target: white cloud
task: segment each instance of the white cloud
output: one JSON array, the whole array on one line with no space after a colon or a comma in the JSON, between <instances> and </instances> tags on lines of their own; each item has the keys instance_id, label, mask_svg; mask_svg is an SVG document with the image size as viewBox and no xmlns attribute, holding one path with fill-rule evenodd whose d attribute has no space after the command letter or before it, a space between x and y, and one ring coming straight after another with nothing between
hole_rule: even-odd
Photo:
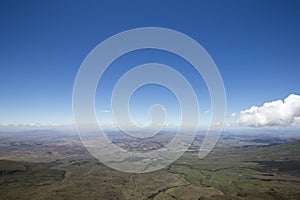
<instances>
[{"instance_id":1,"label":"white cloud","mask_svg":"<svg viewBox=\"0 0 300 200\"><path fill-rule=\"evenodd\" d=\"M249 109L241 111L238 117L237 121L240 125L245 126L257 127L268 126L285 126L300 125L300 96L298 95L292 94L287 97L284 101L280 100L269 102L264 103L262 107L253 106Z\"/></svg>"}]
</instances>

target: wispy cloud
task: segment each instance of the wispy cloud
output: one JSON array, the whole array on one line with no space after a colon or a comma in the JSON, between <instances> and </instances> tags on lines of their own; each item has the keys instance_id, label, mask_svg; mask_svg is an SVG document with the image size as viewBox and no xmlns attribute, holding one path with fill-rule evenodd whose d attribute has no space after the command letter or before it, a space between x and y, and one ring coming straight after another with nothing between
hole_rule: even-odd
<instances>
[{"instance_id":1,"label":"wispy cloud","mask_svg":"<svg viewBox=\"0 0 300 200\"><path fill-rule=\"evenodd\" d=\"M105 113L110 113L112 111L108 110L104 109L105 110L100 110L100 112Z\"/></svg>"},{"instance_id":2,"label":"wispy cloud","mask_svg":"<svg viewBox=\"0 0 300 200\"><path fill-rule=\"evenodd\" d=\"M211 112L211 111L212 110L208 109L203 112L206 114L207 114Z\"/></svg>"}]
</instances>

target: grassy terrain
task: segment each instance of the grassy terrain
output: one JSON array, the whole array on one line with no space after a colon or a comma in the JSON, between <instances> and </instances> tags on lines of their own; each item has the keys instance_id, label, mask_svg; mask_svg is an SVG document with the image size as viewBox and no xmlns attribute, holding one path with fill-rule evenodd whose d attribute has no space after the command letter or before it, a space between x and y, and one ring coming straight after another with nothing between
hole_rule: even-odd
<instances>
[{"instance_id":1,"label":"grassy terrain","mask_svg":"<svg viewBox=\"0 0 300 200\"><path fill-rule=\"evenodd\" d=\"M202 188L215 188L222 192L222 199L226 198L231 199L299 199L300 197L300 154L300 141L290 142L290 143L274 145L260 146L250 146L238 148L221 148L216 150L207 157L202 160L197 159L197 154L193 153L188 153L170 166L168 170L174 173L178 173L186 175L186 179L195 186ZM221 196L217 194L214 198L218 199Z\"/></svg>"},{"instance_id":2,"label":"grassy terrain","mask_svg":"<svg viewBox=\"0 0 300 200\"><path fill-rule=\"evenodd\" d=\"M65 171L59 170L50 169L49 167L56 165L58 163L47 163L43 164L26 162L14 161L4 160L0 160L0 172L1 176L0 181L0 195L1 199L17 199L21 197L29 197L34 194L37 188L46 187L52 185L57 184L64 179L65 175Z\"/></svg>"},{"instance_id":3,"label":"grassy terrain","mask_svg":"<svg viewBox=\"0 0 300 200\"><path fill-rule=\"evenodd\" d=\"M300 141L294 141L281 144L262 144L256 145L256 143L237 145L236 139L221 140L213 152L203 159L198 159L198 151L190 151L165 169L145 174L133 174L121 172L109 168L93 158L84 148L77 137L58 137L50 138L40 138L20 137L16 138L6 137L0 141L0 199L185 199L300 199ZM227 145L232 143L236 145Z\"/></svg>"}]
</instances>

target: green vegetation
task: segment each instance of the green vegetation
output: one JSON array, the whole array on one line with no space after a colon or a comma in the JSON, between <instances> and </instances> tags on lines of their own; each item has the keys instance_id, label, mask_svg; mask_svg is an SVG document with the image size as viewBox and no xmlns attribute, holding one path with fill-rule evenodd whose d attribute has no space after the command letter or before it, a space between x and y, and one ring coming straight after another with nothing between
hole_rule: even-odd
<instances>
[{"instance_id":1,"label":"green vegetation","mask_svg":"<svg viewBox=\"0 0 300 200\"><path fill-rule=\"evenodd\" d=\"M76 137L67 140L62 137L58 139L28 140L23 141L19 138L11 142L15 145L9 145L9 141L1 140L0 153L0 199L133 199L212 199L300 199L300 141L289 142L282 144L267 144L259 145L253 142L246 145L227 145L231 142L236 144L236 138L221 140L213 152L203 159L198 159L198 151L188 151L178 160L166 168L162 170L144 174L133 174L120 172L109 168L93 158L85 149Z\"/></svg>"},{"instance_id":2,"label":"green vegetation","mask_svg":"<svg viewBox=\"0 0 300 200\"><path fill-rule=\"evenodd\" d=\"M50 169L49 166L53 166L53 163L37 163L39 164L34 163L15 161L4 160L0 160L0 172L1 176L0 181L0 197L3 199L18 199L28 193L28 192L33 194L35 189L41 187L50 185L55 184L64 179L65 175L65 171L59 170Z\"/></svg>"},{"instance_id":3,"label":"green vegetation","mask_svg":"<svg viewBox=\"0 0 300 200\"><path fill-rule=\"evenodd\" d=\"M208 187L217 189L225 195L221 198L238 199L242 198L251 199L298 199L300 196L300 154L300 141L296 141L289 143L259 147L255 146L250 146L239 148L223 148L216 150L213 154L202 160L197 160L197 154L187 154L170 166L168 170L173 173L177 173L184 174L187 180L195 186L201 188ZM213 197L209 199L219 199L220 195ZM278 161L274 161L275 157Z\"/></svg>"}]
</instances>

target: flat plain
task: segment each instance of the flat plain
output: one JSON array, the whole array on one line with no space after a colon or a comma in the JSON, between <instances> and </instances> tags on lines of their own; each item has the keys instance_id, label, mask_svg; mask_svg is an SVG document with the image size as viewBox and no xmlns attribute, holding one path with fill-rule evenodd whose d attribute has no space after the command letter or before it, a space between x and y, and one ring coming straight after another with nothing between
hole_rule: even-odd
<instances>
[{"instance_id":1,"label":"flat plain","mask_svg":"<svg viewBox=\"0 0 300 200\"><path fill-rule=\"evenodd\" d=\"M198 149L203 137L200 133L190 149L179 159L167 167L158 171L141 174L135 174L122 172L109 168L91 156L85 148L76 134L59 132L48 130L34 130L36 131L12 132L1 132L0 137L0 199L186 199L300 199L300 142L297 138L289 137L266 136L223 133L218 143L211 153L203 159L198 159ZM123 144L130 148L130 142L116 133L110 138ZM164 145L170 138L170 133L160 137L160 141L155 143L157 147ZM137 145L135 140L135 149L146 145ZM149 146L153 147L153 143L149 141Z\"/></svg>"}]
</instances>

